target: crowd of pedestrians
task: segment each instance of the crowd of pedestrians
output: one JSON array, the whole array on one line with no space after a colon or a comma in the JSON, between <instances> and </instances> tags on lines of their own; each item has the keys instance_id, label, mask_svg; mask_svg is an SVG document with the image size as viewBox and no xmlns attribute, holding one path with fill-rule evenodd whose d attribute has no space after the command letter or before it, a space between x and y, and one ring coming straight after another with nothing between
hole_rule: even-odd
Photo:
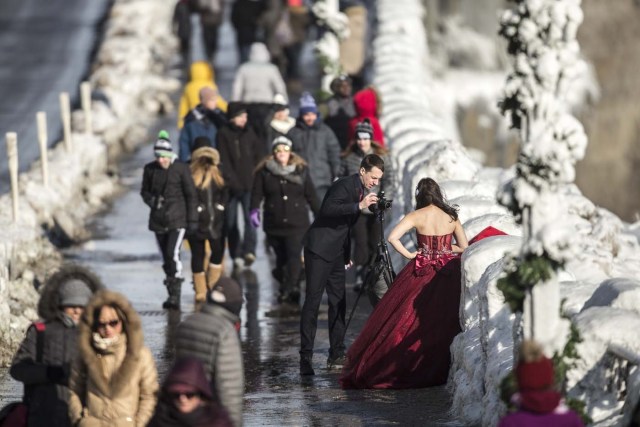
<instances>
[{"instance_id":1,"label":"crowd of pedestrians","mask_svg":"<svg viewBox=\"0 0 640 427\"><path fill-rule=\"evenodd\" d=\"M308 6L301 0L234 0L230 12L240 64L234 79L230 101L223 100L215 81L213 64L226 1L220 0L180 0L176 4L173 20L188 78L179 105L177 154L167 131L160 131L153 146L154 159L143 167L141 197L149 209L148 228L154 233L161 254L167 298L162 308L179 311L184 277L181 259L184 240L188 241L196 312L183 319L174 334L176 360L160 386L154 359L143 338L140 318L124 295L105 289L93 272L78 266L64 267L46 282L39 306L41 320L32 324L12 363L11 376L25 384L28 426L242 426L244 371L239 335L243 290L233 275L255 263L260 226L274 259L271 274L278 283L276 315L300 316L300 375L314 375L313 352L320 305L325 289L329 298L329 368L342 368L351 356L351 365L374 360L345 350L345 269L355 264L358 280L363 280L375 259L381 229L370 209L382 190L391 197L396 191L396 168L378 120L382 106L374 86L354 91L354 80L361 84L364 53L354 40L342 48L352 52L345 69L350 73L333 79L330 97L320 102L309 92L301 92L297 117L291 117L288 89L300 76L300 54L312 21ZM461 253L467 241L454 209L421 187L415 190L419 208L429 210L448 229L454 227ZM200 21L206 60L191 62L191 19L195 13ZM361 32L367 11L359 1L340 2L356 35ZM361 379L347 370L341 381L346 388L366 386L370 378ZM531 417L525 413L506 419L502 425L518 425ZM371 324L396 312L383 303ZM409 379L425 365L419 359L413 366L405 362ZM409 312L419 310L405 294L397 297ZM373 356L368 340L377 336L360 338L362 354ZM445 361L436 378L448 373L448 356L440 348L447 344L437 343ZM558 406L557 394L543 394L550 402L544 409L551 411ZM396 364L388 364L384 374L397 380ZM453 259L450 240L436 244ZM397 250L410 259L421 259L418 252L410 253L400 245ZM227 250L234 271L225 274L224 261ZM404 219L393 236L408 231ZM527 411L528 395L523 392L522 410ZM405 331L402 321L388 323ZM435 268L428 280L438 278ZM443 236L432 233L423 239ZM528 366L521 362L518 373ZM440 194L436 182L433 194Z\"/></svg>"}]
</instances>

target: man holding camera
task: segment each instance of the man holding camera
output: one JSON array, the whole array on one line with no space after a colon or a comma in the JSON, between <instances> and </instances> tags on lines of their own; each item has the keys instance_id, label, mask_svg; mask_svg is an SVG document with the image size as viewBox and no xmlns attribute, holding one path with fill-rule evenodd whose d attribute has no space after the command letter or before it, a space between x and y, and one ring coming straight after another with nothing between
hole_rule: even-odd
<instances>
[{"instance_id":1,"label":"man holding camera","mask_svg":"<svg viewBox=\"0 0 640 427\"><path fill-rule=\"evenodd\" d=\"M320 211L305 235L303 242L304 250L306 281L306 295L301 315L300 332L301 332L300 375L315 375L312 364L313 348L317 327L317 319L322 296L326 287L329 303L329 325L330 347L327 368L340 368L345 362L345 347L344 343L346 304L345 279L345 270L351 266L350 230L357 220L361 211L378 202L377 194L366 192L378 184L384 173L384 162L378 155L369 154L362 159L359 172L334 182L328 190L323 200Z\"/></svg>"},{"instance_id":2,"label":"man holding camera","mask_svg":"<svg viewBox=\"0 0 640 427\"><path fill-rule=\"evenodd\" d=\"M183 278L181 276L182 265L180 261L180 247L187 228L191 231L197 229L197 222L198 218L196 189L188 165L177 160L167 132L163 130L159 134L154 147L155 160L144 166L141 194L144 201L151 209L149 219L149 229L155 233L157 242L163 258L163 267L166 277L164 282L168 292L168 298L163 304L163 308L180 309L180 295Z\"/></svg>"}]
</instances>

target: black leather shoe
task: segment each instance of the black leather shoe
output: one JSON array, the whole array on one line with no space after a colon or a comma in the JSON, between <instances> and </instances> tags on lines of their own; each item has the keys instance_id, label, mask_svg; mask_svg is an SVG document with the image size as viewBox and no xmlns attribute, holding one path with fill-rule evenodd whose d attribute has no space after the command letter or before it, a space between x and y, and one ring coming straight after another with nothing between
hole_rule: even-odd
<instances>
[{"instance_id":1,"label":"black leather shoe","mask_svg":"<svg viewBox=\"0 0 640 427\"><path fill-rule=\"evenodd\" d=\"M340 369L344 366L346 362L346 358L344 354L340 354L342 355L334 356L336 357L329 356L327 360L327 368L330 369Z\"/></svg>"},{"instance_id":2,"label":"black leather shoe","mask_svg":"<svg viewBox=\"0 0 640 427\"><path fill-rule=\"evenodd\" d=\"M315 372L312 366L312 356L301 356L300 361L300 375L304 376L311 375L315 375Z\"/></svg>"}]
</instances>

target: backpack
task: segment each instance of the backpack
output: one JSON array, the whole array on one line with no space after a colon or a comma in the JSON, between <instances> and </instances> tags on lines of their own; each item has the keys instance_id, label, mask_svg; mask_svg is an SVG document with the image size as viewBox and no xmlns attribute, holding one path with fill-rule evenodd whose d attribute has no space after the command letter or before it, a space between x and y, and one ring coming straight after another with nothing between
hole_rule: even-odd
<instances>
[{"instance_id":1,"label":"backpack","mask_svg":"<svg viewBox=\"0 0 640 427\"><path fill-rule=\"evenodd\" d=\"M28 424L28 404L24 401L12 402L8 404L0 410L0 427L26 427ZM43 336L46 326L44 322L34 322L33 325L37 331L36 342L36 361L41 363L44 344Z\"/></svg>"}]
</instances>

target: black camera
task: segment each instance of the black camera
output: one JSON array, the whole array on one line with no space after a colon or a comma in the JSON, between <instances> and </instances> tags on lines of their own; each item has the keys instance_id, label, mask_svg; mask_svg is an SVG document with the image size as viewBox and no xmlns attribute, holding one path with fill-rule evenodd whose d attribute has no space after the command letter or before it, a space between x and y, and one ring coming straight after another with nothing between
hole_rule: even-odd
<instances>
[{"instance_id":1,"label":"black camera","mask_svg":"<svg viewBox=\"0 0 640 427\"><path fill-rule=\"evenodd\" d=\"M386 198L385 195L384 191L380 191L377 195L378 199L377 203L370 205L369 208L370 211L375 213L376 212L383 211L388 209L391 208L393 200L389 199Z\"/></svg>"}]
</instances>

